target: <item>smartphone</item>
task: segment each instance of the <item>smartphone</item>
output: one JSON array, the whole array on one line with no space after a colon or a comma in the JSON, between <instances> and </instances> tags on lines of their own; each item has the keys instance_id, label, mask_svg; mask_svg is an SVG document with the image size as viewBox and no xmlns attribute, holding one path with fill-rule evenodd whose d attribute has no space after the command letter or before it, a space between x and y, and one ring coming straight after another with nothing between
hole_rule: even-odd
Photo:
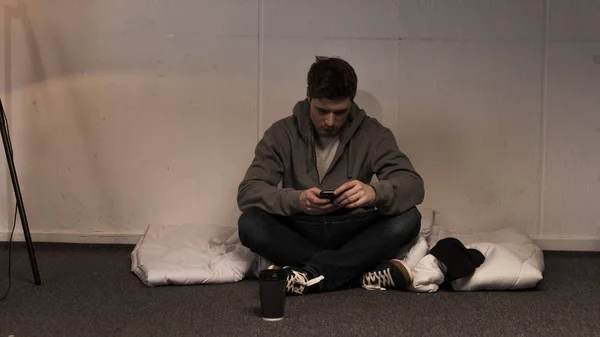
<instances>
[{"instance_id":1,"label":"smartphone","mask_svg":"<svg viewBox=\"0 0 600 337\"><path fill-rule=\"evenodd\" d=\"M325 191L321 191L319 195L320 198L325 199L333 200L337 198L337 196L335 195L333 190L323 190Z\"/></svg>"}]
</instances>

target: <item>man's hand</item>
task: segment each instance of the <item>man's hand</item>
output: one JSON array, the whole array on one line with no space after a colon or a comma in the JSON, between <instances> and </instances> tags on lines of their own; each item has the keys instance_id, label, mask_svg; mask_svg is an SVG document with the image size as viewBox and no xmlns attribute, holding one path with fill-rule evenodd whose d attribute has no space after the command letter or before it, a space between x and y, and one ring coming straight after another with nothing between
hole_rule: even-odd
<instances>
[{"instance_id":1,"label":"man's hand","mask_svg":"<svg viewBox=\"0 0 600 337\"><path fill-rule=\"evenodd\" d=\"M301 193L299 202L302 209L305 213L312 215L324 214L332 212L338 209L338 207L328 199L319 198L319 193L321 192L318 188L315 187L305 190Z\"/></svg>"},{"instance_id":2,"label":"man's hand","mask_svg":"<svg viewBox=\"0 0 600 337\"><path fill-rule=\"evenodd\" d=\"M338 196L333 203L340 207L352 208L365 207L371 207L374 205L376 198L376 193L373 187L358 180L353 180L345 183L336 189L334 193Z\"/></svg>"}]
</instances>

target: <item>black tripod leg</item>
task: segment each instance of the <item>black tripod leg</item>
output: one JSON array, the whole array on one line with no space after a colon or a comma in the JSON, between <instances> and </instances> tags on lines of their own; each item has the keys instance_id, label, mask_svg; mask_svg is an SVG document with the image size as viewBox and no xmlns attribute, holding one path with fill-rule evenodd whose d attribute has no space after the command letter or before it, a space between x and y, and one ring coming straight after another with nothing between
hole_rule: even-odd
<instances>
[{"instance_id":1,"label":"black tripod leg","mask_svg":"<svg viewBox=\"0 0 600 337\"><path fill-rule=\"evenodd\" d=\"M1 101L0 102L0 128L6 156L16 199L25 238L27 248L34 278L36 285L40 285L41 281L34 250L23 201L14 163L11 143L7 127L6 116Z\"/></svg>"}]
</instances>

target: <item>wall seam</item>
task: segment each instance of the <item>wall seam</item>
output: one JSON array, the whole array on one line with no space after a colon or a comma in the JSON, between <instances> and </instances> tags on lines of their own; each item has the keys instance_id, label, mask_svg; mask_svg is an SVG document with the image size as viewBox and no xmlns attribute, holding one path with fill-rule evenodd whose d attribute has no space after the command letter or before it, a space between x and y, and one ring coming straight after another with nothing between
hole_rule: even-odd
<instances>
[{"instance_id":1,"label":"wall seam","mask_svg":"<svg viewBox=\"0 0 600 337\"><path fill-rule=\"evenodd\" d=\"M263 35L264 29L263 22L264 0L259 0L258 5L258 37L257 41L258 45L258 66L257 73L258 71L257 82L257 143L262 138L263 128L263 121L262 123L263 115L263 104L262 100L263 86L263 58L264 54L263 49Z\"/></svg>"},{"instance_id":2,"label":"wall seam","mask_svg":"<svg viewBox=\"0 0 600 337\"><path fill-rule=\"evenodd\" d=\"M400 99L400 91L401 87L400 83L401 73L401 45L402 41L401 36L400 5L399 2L396 5L396 19L398 24L397 29L398 29L397 33L399 33L394 37L397 39L396 44L396 84L396 97L395 104L396 102L395 121L394 121L395 125L394 130L395 128L396 137L399 137L401 128L400 123L400 118L401 114L400 107L401 106Z\"/></svg>"},{"instance_id":3,"label":"wall seam","mask_svg":"<svg viewBox=\"0 0 600 337\"><path fill-rule=\"evenodd\" d=\"M540 138L540 177L538 217L537 237L543 237L545 207L544 198L545 194L546 172L547 131L547 118L546 114L548 67L548 49L550 18L550 0L544 0L544 7L543 39L542 64L542 80L541 105Z\"/></svg>"}]
</instances>

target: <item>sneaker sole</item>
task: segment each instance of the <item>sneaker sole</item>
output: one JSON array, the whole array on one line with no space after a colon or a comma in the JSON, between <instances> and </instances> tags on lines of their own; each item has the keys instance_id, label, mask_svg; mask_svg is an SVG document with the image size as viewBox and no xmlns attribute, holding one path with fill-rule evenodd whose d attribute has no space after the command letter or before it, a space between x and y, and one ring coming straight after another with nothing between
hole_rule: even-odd
<instances>
[{"instance_id":1,"label":"sneaker sole","mask_svg":"<svg viewBox=\"0 0 600 337\"><path fill-rule=\"evenodd\" d=\"M404 288L406 288L413 283L413 276L411 271L409 267L402 261L398 259L394 259L390 261L400 270L404 277L406 281L406 284Z\"/></svg>"}]
</instances>

